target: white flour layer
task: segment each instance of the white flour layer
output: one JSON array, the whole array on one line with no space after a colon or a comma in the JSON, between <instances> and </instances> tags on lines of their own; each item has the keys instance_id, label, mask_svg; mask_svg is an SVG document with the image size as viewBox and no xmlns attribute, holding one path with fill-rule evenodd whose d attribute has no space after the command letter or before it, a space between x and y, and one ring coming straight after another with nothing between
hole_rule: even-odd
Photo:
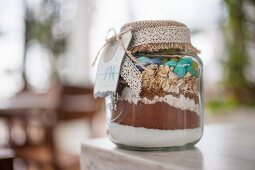
<instances>
[{"instance_id":1,"label":"white flour layer","mask_svg":"<svg viewBox=\"0 0 255 170\"><path fill-rule=\"evenodd\" d=\"M202 133L202 128L198 127L199 128L189 129L168 130L150 129L146 128L123 125L116 123L109 123L108 126L108 132L110 136L111 139L117 143L136 147L163 147L180 146L197 141L201 137Z\"/></svg>"},{"instance_id":2,"label":"white flour layer","mask_svg":"<svg viewBox=\"0 0 255 170\"><path fill-rule=\"evenodd\" d=\"M171 106L184 110L189 110L197 113L198 115L199 113L199 105L195 103L194 99L186 98L182 95L179 96L181 97L176 97L172 95L166 95L163 97L155 96L154 99L150 100L151 99L137 97L135 93L128 87L125 87L122 92L121 98L119 99L127 101L131 103L137 104L139 100L146 104L153 104L159 102L164 102L170 105Z\"/></svg>"}]
</instances>

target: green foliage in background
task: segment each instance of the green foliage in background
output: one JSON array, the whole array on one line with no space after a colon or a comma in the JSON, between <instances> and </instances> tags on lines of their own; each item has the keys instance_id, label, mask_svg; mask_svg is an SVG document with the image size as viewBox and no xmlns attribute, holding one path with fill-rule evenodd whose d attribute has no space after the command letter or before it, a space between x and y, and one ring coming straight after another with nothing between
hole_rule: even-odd
<instances>
[{"instance_id":1,"label":"green foliage in background","mask_svg":"<svg viewBox=\"0 0 255 170\"><path fill-rule=\"evenodd\" d=\"M248 10L253 10L253 13L255 8L255 1L249 0L224 0L224 5L226 6L227 14L227 19L224 23L223 32L224 34L226 54L223 63L223 65L225 76L224 84L232 102L239 104L255 103L255 85L247 76L246 72L248 67L250 63L249 61L250 57L247 51L250 47L250 43L254 43L254 36L255 30L249 29L250 27L254 26L254 19L255 15L251 17Z\"/></svg>"},{"instance_id":2,"label":"green foliage in background","mask_svg":"<svg viewBox=\"0 0 255 170\"><path fill-rule=\"evenodd\" d=\"M32 40L36 40L47 48L52 52L54 56L58 56L65 51L66 45L66 35L64 34L57 36L53 35L53 30L54 26L55 26L61 22L60 12L61 6L61 4L57 1L59 0L43 0L41 4L40 5L39 11L36 9L26 7L25 30L25 44L28 45ZM58 29L61 29L59 26ZM61 30L57 31L61 32Z\"/></svg>"},{"instance_id":3,"label":"green foliage in background","mask_svg":"<svg viewBox=\"0 0 255 170\"><path fill-rule=\"evenodd\" d=\"M23 76L25 84L25 90L27 87L27 82L25 73L25 69L27 52L30 46L34 43L39 43L42 47L47 49L51 53L53 57L53 62L57 60L59 56L65 52L67 43L67 37L68 35L62 22L61 14L61 10L62 6L61 1L57 0L43 0L39 2L36 6L31 5L31 2L24 0L25 24L25 33L24 40L25 38L24 47L24 63ZM53 71L52 76L54 79L58 79L58 75L57 70L56 63L53 63Z\"/></svg>"}]
</instances>

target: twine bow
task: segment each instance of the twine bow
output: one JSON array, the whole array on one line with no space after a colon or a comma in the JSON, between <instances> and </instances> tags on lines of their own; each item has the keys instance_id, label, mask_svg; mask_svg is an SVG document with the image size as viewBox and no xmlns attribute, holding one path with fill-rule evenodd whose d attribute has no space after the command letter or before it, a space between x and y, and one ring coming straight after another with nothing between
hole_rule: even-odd
<instances>
[{"instance_id":1,"label":"twine bow","mask_svg":"<svg viewBox=\"0 0 255 170\"><path fill-rule=\"evenodd\" d=\"M121 36L127 32L130 31L130 28L127 28L121 32L117 34L115 29L114 28L110 28L107 32L105 40L106 42L99 50L93 63L92 64L93 67L98 59L99 55L104 47L109 43L113 41L117 41L121 46L129 58L138 65L145 69L144 65L134 57L128 49L126 49L122 41L121 40ZM109 38L108 37L108 36L111 31L113 31L114 34L115 35Z\"/></svg>"}]
</instances>

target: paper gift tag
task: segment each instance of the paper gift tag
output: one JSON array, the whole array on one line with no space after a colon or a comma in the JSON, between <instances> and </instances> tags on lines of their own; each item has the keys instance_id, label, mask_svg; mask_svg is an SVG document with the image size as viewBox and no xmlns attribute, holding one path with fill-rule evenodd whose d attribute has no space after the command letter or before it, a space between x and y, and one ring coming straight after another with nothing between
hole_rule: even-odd
<instances>
[{"instance_id":1,"label":"paper gift tag","mask_svg":"<svg viewBox=\"0 0 255 170\"><path fill-rule=\"evenodd\" d=\"M102 53L101 57L99 61L94 89L94 96L97 97L104 97L115 92L117 88L121 67L125 53L125 51L119 42L115 40L113 40L106 45ZM123 34L122 34L121 38L120 38L123 43L124 47L127 48L130 43L132 36L131 30L127 32Z\"/></svg>"}]
</instances>

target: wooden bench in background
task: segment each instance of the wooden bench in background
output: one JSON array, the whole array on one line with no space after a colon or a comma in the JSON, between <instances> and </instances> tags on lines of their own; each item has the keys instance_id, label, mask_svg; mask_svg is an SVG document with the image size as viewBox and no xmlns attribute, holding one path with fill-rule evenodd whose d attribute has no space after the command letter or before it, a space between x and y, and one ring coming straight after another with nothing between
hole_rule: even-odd
<instances>
[{"instance_id":1,"label":"wooden bench in background","mask_svg":"<svg viewBox=\"0 0 255 170\"><path fill-rule=\"evenodd\" d=\"M21 158L27 163L32 162L37 164L42 169L47 169L51 167L57 170L60 169L64 169L67 167L72 167L69 169L78 169L79 165L79 159L78 155L74 155L61 151L57 150L57 145L54 140L54 133L55 129L60 122L67 121L71 121L77 119L83 119L88 121L90 126L90 133L92 126L92 122L95 115L102 107L102 100L94 100L92 87L61 86L60 86L44 94L34 94L30 92L23 92L12 98L5 101L0 101L0 118L5 119L8 125L10 139L9 142L9 147L11 147L15 153L17 157ZM40 141L33 142L31 134L38 135L42 130L45 134Z\"/></svg>"}]
</instances>

